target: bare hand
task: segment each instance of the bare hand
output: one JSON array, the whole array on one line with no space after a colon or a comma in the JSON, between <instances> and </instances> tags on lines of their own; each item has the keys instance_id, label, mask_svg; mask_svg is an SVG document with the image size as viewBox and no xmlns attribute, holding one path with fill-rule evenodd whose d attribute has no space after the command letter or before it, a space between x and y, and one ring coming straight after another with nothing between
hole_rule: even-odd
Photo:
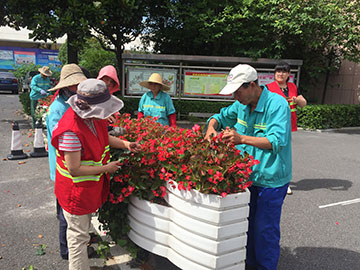
<instances>
[{"instance_id":1,"label":"bare hand","mask_svg":"<svg viewBox=\"0 0 360 270\"><path fill-rule=\"evenodd\" d=\"M107 120L109 123L115 123L116 120L114 116L113 117L112 115L108 117Z\"/></svg>"},{"instance_id":2,"label":"bare hand","mask_svg":"<svg viewBox=\"0 0 360 270\"><path fill-rule=\"evenodd\" d=\"M130 152L134 152L136 153L140 151L141 151L141 145L139 143L135 142L130 142L128 148L128 150L132 151Z\"/></svg>"},{"instance_id":3,"label":"bare hand","mask_svg":"<svg viewBox=\"0 0 360 270\"><path fill-rule=\"evenodd\" d=\"M233 129L229 130L225 130L223 134L222 138L224 142L233 144L235 145L244 143L242 141L243 136L239 134Z\"/></svg>"},{"instance_id":4,"label":"bare hand","mask_svg":"<svg viewBox=\"0 0 360 270\"><path fill-rule=\"evenodd\" d=\"M212 135L214 136L218 135L217 134L216 130L212 127L209 126L206 132L204 139L210 142L211 140Z\"/></svg>"},{"instance_id":5,"label":"bare hand","mask_svg":"<svg viewBox=\"0 0 360 270\"><path fill-rule=\"evenodd\" d=\"M118 161L113 161L111 162L106 165L105 164L106 170L106 172L109 173L114 173L118 170L120 169L120 164L122 164Z\"/></svg>"}]
</instances>

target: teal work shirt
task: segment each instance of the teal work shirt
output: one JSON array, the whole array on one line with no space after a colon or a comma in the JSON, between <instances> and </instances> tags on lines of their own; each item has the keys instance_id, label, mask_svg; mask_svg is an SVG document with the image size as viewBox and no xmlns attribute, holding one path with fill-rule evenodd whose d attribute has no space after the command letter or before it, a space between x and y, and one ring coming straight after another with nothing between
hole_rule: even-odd
<instances>
[{"instance_id":1,"label":"teal work shirt","mask_svg":"<svg viewBox=\"0 0 360 270\"><path fill-rule=\"evenodd\" d=\"M56 168L56 150L52 144L51 145L52 133L55 126L59 121L70 106L67 102L66 104L67 98L60 94L59 95L53 102L50 106L47 112L46 122L47 128L48 149L48 153L50 173L50 179L55 182Z\"/></svg>"},{"instance_id":2,"label":"teal work shirt","mask_svg":"<svg viewBox=\"0 0 360 270\"><path fill-rule=\"evenodd\" d=\"M31 88L30 97L31 100L38 100L47 96L50 93L48 93L45 95L41 95L40 91L42 90L46 91L51 88L51 82L49 77L46 77L44 80L41 76L41 74L37 74L39 75L34 76L31 81L30 88Z\"/></svg>"},{"instance_id":3,"label":"teal work shirt","mask_svg":"<svg viewBox=\"0 0 360 270\"><path fill-rule=\"evenodd\" d=\"M176 112L172 101L170 95L160 90L158 94L155 99L151 91L150 91L142 95L140 100L139 105L138 111L143 113L145 117L149 116L154 117L159 117L157 122L163 125L169 125L168 116Z\"/></svg>"},{"instance_id":4,"label":"teal work shirt","mask_svg":"<svg viewBox=\"0 0 360 270\"><path fill-rule=\"evenodd\" d=\"M243 144L235 146L240 150L246 152L261 162L252 168L253 172L250 177L254 186L273 188L280 187L290 182L292 175L291 135L291 127L290 110L287 101L281 96L275 93L270 92L265 86L254 111L250 112L250 105L244 105L237 101L228 107L221 109L220 113L213 116L208 120L215 118L219 124L218 129L223 129L227 126L234 128L240 135L244 135L258 137L266 137L272 145L272 149L262 149L252 146Z\"/></svg>"}]
</instances>

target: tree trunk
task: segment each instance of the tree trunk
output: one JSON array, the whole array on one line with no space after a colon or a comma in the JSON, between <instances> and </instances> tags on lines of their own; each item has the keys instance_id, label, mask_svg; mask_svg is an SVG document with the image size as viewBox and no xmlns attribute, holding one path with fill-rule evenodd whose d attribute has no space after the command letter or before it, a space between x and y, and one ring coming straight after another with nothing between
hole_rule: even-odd
<instances>
[{"instance_id":1,"label":"tree trunk","mask_svg":"<svg viewBox=\"0 0 360 270\"><path fill-rule=\"evenodd\" d=\"M330 52L327 63L327 68L325 80L322 96L321 104L324 104L325 102L326 95L327 91L328 82L330 74L330 69L332 62L332 53Z\"/></svg>"},{"instance_id":2,"label":"tree trunk","mask_svg":"<svg viewBox=\"0 0 360 270\"><path fill-rule=\"evenodd\" d=\"M75 39L76 41L76 35L75 35L72 33L67 33L67 52L68 56L67 60L68 64L73 63L78 64L78 49L74 46L72 44Z\"/></svg>"},{"instance_id":3,"label":"tree trunk","mask_svg":"<svg viewBox=\"0 0 360 270\"><path fill-rule=\"evenodd\" d=\"M116 49L117 68L119 74L118 75L119 80L120 88L121 95L123 95L123 93L125 85L123 87L123 79L122 75L123 71L122 60L123 46L117 46Z\"/></svg>"}]
</instances>

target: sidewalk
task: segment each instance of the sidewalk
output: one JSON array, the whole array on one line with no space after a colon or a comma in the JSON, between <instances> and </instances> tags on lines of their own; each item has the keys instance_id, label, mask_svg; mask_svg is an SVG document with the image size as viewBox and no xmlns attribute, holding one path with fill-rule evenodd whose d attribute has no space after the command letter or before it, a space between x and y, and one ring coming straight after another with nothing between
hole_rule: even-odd
<instances>
[{"instance_id":1,"label":"sidewalk","mask_svg":"<svg viewBox=\"0 0 360 270\"><path fill-rule=\"evenodd\" d=\"M100 258L95 258L89 259L90 261L91 270L98 270L102 269L115 270L141 270L138 268L131 268L128 264L133 258L122 248L114 244L110 244L110 253L112 257L104 262L104 259ZM93 216L91 222L93 227L96 232L102 239L102 240L111 242L111 239L104 231L100 230L101 223L99 223L97 216Z\"/></svg>"}]
</instances>

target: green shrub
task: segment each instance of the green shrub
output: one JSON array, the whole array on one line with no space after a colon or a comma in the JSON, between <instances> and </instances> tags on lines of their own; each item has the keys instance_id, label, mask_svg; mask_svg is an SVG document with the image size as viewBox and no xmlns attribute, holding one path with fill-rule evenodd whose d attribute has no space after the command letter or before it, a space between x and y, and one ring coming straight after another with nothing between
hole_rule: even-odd
<instances>
[{"instance_id":1,"label":"green shrub","mask_svg":"<svg viewBox=\"0 0 360 270\"><path fill-rule=\"evenodd\" d=\"M173 100L174 108L175 106L177 116L177 120L190 120L194 118L189 116L189 112L217 113L219 112L221 108L226 107L232 104L232 102L225 102L227 101L221 102L217 101L187 100ZM124 108L120 111L123 113L129 113L133 115L134 111L138 111L139 98L128 98L120 97L124 102Z\"/></svg>"},{"instance_id":2,"label":"green shrub","mask_svg":"<svg viewBox=\"0 0 360 270\"><path fill-rule=\"evenodd\" d=\"M31 115L30 100L30 93L28 92L21 92L19 95L19 99L22 104L23 112L28 115Z\"/></svg>"},{"instance_id":3,"label":"green shrub","mask_svg":"<svg viewBox=\"0 0 360 270\"><path fill-rule=\"evenodd\" d=\"M360 126L360 105L309 105L303 108L298 108L297 115L298 113L298 126L302 127L306 129L327 129L332 128L353 127Z\"/></svg>"}]
</instances>

